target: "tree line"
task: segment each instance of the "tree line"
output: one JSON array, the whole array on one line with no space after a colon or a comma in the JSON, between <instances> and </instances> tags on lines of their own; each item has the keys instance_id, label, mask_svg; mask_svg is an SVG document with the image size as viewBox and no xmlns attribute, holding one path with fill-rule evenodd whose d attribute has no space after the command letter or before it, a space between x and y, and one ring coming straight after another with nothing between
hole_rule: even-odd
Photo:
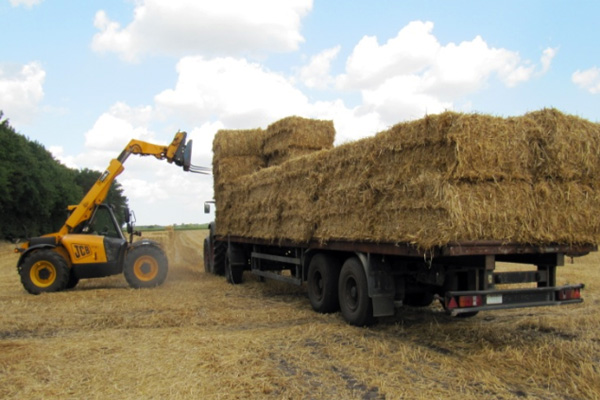
<instances>
[{"instance_id":1,"label":"tree line","mask_svg":"<svg viewBox=\"0 0 600 400\"><path fill-rule=\"evenodd\" d=\"M16 132L7 119L3 119L3 114L0 110L0 239L9 240L36 236L57 231L64 223L68 216L67 205L78 204L100 176L101 172L88 169L75 169L69 168L59 162L39 143L31 140ZM115 212L120 222L124 222L125 208L128 202L119 183L114 181L105 202L115 205Z\"/></svg>"}]
</instances>

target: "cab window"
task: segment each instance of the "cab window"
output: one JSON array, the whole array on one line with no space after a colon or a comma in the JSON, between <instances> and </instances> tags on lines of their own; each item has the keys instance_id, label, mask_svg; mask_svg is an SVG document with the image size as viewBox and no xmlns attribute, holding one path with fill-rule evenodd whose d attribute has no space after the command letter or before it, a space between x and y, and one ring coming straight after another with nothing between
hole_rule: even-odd
<instances>
[{"instance_id":1,"label":"cab window","mask_svg":"<svg viewBox=\"0 0 600 400\"><path fill-rule=\"evenodd\" d=\"M87 230L90 234L91 233L114 238L119 238L121 237L120 233L117 229L112 218L108 209L104 207L99 207L96 211L93 219L90 223Z\"/></svg>"}]
</instances>

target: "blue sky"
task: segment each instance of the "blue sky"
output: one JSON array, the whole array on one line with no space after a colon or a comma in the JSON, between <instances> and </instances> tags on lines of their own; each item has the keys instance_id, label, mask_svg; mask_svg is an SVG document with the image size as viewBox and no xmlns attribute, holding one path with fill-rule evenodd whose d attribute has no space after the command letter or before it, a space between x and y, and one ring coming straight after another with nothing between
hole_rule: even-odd
<instances>
[{"instance_id":1,"label":"blue sky","mask_svg":"<svg viewBox=\"0 0 600 400\"><path fill-rule=\"evenodd\" d=\"M260 128L288 115L334 120L338 144L372 134L396 123L447 110L511 116L550 106L595 121L600 122L600 31L598 27L599 1L498 1L436 0L392 1L230 0L210 1L188 0L112 0L108 1L0 0L3 33L0 37L0 108L18 132L38 141L69 167L104 169L131 138L167 144L178 129L186 130L194 141L194 164L211 166L211 140L218 129ZM165 224L206 221L212 217L202 214L202 201L212 198L212 177L184 173L175 167L152 159L129 159L120 180L141 224Z\"/></svg>"}]
</instances>

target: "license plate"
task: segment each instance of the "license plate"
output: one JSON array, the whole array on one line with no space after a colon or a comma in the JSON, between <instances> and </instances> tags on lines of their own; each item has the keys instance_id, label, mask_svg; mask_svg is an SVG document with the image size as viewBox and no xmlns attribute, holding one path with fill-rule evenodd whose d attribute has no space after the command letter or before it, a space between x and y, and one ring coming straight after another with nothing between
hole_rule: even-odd
<instances>
[{"instance_id":1,"label":"license plate","mask_svg":"<svg viewBox=\"0 0 600 400\"><path fill-rule=\"evenodd\" d=\"M496 294L498 295L488 295L486 301L488 305L491 305L502 304L502 295L500 294Z\"/></svg>"}]
</instances>

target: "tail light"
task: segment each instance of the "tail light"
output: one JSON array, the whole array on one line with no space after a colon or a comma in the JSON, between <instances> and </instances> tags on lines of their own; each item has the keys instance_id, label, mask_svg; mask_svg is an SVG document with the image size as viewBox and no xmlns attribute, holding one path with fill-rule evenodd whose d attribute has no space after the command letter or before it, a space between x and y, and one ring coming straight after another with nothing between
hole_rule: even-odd
<instances>
[{"instance_id":1,"label":"tail light","mask_svg":"<svg viewBox=\"0 0 600 400\"><path fill-rule=\"evenodd\" d=\"M573 288L569 289L557 290L556 295L557 300L565 300L580 299L581 297L581 292L580 288Z\"/></svg>"},{"instance_id":2,"label":"tail light","mask_svg":"<svg viewBox=\"0 0 600 400\"><path fill-rule=\"evenodd\" d=\"M453 296L446 299L446 309L450 310L456 308L460 308L477 307L483 305L483 297L480 295L464 295L462 296Z\"/></svg>"}]
</instances>

